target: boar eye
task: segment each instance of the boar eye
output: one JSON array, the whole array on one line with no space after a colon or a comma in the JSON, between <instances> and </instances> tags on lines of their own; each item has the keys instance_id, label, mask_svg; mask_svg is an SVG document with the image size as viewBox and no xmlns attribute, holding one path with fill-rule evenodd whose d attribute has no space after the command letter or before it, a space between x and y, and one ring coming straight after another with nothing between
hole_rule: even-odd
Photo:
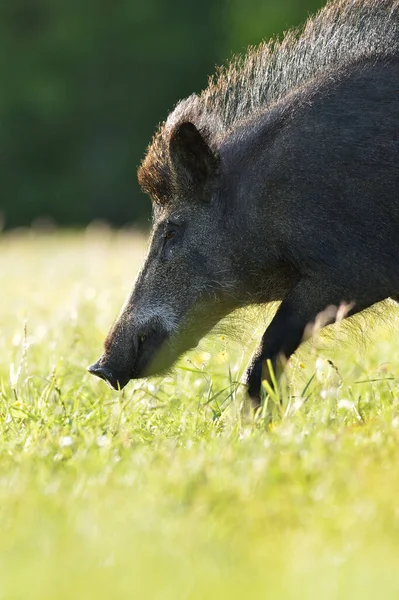
<instances>
[{"instance_id":1,"label":"boar eye","mask_svg":"<svg viewBox=\"0 0 399 600\"><path fill-rule=\"evenodd\" d=\"M176 231L172 230L167 230L164 236L165 240L169 240L173 238L176 234Z\"/></svg>"}]
</instances>

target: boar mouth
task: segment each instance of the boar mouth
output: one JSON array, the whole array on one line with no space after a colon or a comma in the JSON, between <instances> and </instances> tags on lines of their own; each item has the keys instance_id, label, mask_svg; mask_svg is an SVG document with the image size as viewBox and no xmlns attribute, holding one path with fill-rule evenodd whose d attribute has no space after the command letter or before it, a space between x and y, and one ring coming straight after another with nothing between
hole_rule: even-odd
<instances>
[{"instance_id":1,"label":"boar mouth","mask_svg":"<svg viewBox=\"0 0 399 600\"><path fill-rule=\"evenodd\" d=\"M169 331L158 321L153 320L144 328L131 332L126 328L117 325L111 332L105 344L105 352L96 363L88 368L89 372L104 380L111 387L116 390L122 390L131 379L137 379L150 376L161 375L167 373L181 355L197 345L200 340L217 322L237 306L231 303L221 301L215 306L213 297L213 304L208 303L206 297L185 315L179 328L173 331Z\"/></svg>"},{"instance_id":2,"label":"boar mouth","mask_svg":"<svg viewBox=\"0 0 399 600\"><path fill-rule=\"evenodd\" d=\"M146 333L142 332L136 336L136 341L128 351L120 352L118 347L113 348L111 344L97 362L87 368L88 372L98 377L103 380L112 388L118 391L123 389L130 380L157 374L168 368L171 364L168 358L170 353L168 349L164 348L168 335L165 330L151 329ZM128 357L123 361L122 356Z\"/></svg>"}]
</instances>

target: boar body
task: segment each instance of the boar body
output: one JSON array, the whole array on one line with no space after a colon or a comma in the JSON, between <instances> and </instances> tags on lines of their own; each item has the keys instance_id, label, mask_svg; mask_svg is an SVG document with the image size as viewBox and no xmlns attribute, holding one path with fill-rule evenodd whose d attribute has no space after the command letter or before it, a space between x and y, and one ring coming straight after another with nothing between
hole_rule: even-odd
<instances>
[{"instance_id":1,"label":"boar body","mask_svg":"<svg viewBox=\"0 0 399 600\"><path fill-rule=\"evenodd\" d=\"M399 3L395 0L345 0L331 3L305 25L304 31L288 34L282 43L265 44L222 72L203 93L180 102L156 134L139 171L139 182L153 200L153 230L148 256L121 313L107 339L103 356L90 370L118 389L134 378L167 370L183 352L194 345L211 327L232 310L251 304L282 301L247 371L248 392L256 407L259 402L262 377L269 377L264 365L269 358L275 370L298 348L309 325L324 311L326 324L333 322L341 305L347 305L346 317L388 297L399 298Z\"/></svg>"}]
</instances>

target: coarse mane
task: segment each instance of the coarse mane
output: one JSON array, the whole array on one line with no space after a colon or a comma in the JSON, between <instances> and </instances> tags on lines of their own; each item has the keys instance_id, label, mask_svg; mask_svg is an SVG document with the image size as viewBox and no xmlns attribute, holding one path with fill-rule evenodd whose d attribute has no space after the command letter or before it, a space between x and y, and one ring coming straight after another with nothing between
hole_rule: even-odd
<instances>
[{"instance_id":1,"label":"coarse mane","mask_svg":"<svg viewBox=\"0 0 399 600\"><path fill-rule=\"evenodd\" d=\"M202 93L192 95L178 103L165 122L161 124L150 145L138 173L139 182L144 191L150 195L154 202L164 204L172 197L175 190L175 183L169 155L169 140L172 129L179 123L190 121L197 127L212 148L216 150L222 139L245 121L266 109L300 87L328 73L332 76L362 59L388 59L399 54L399 0L336 0L329 3L314 16L307 21L303 28L290 30L281 41L273 39L255 48L250 48L245 56L235 58L225 67L220 68L214 76L210 78L208 86Z\"/></svg>"}]
</instances>

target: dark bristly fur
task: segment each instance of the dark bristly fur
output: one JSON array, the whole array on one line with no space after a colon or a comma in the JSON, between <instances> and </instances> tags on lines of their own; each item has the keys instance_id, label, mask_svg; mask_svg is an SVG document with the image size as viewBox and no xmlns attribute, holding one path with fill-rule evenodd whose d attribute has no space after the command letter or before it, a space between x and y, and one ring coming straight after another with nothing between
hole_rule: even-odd
<instances>
[{"instance_id":1,"label":"dark bristly fur","mask_svg":"<svg viewBox=\"0 0 399 600\"><path fill-rule=\"evenodd\" d=\"M387 297L399 298L399 0L337 0L330 3L299 30L288 32L282 41L271 40L221 69L202 93L180 101L156 133L138 173L140 185L153 198L154 222L149 255L121 314L108 336L105 353L90 370L116 387L125 385L129 379L167 369L182 352L191 347L222 317L237 307L279 300L281 304L264 336L247 374L248 392L257 405L267 359L275 368L296 350L310 324L323 312L331 323L342 303L350 305L349 314L354 314Z\"/></svg>"},{"instance_id":2,"label":"dark bristly fur","mask_svg":"<svg viewBox=\"0 0 399 600\"><path fill-rule=\"evenodd\" d=\"M225 68L221 68L216 76L212 77L207 88L199 95L194 94L179 103L166 122L162 124L154 137L138 173L139 182L144 191L156 202L163 203L174 197L174 188L168 147L170 132L177 123L187 121L194 123L206 138L211 147L217 147L227 134L307 83L318 78L333 77L361 60L388 59L398 55L399 41L399 0L342 0L328 5L306 23L302 30L290 30L281 42L274 40L262 43L258 48L250 48L245 57L238 57Z\"/></svg>"}]
</instances>

